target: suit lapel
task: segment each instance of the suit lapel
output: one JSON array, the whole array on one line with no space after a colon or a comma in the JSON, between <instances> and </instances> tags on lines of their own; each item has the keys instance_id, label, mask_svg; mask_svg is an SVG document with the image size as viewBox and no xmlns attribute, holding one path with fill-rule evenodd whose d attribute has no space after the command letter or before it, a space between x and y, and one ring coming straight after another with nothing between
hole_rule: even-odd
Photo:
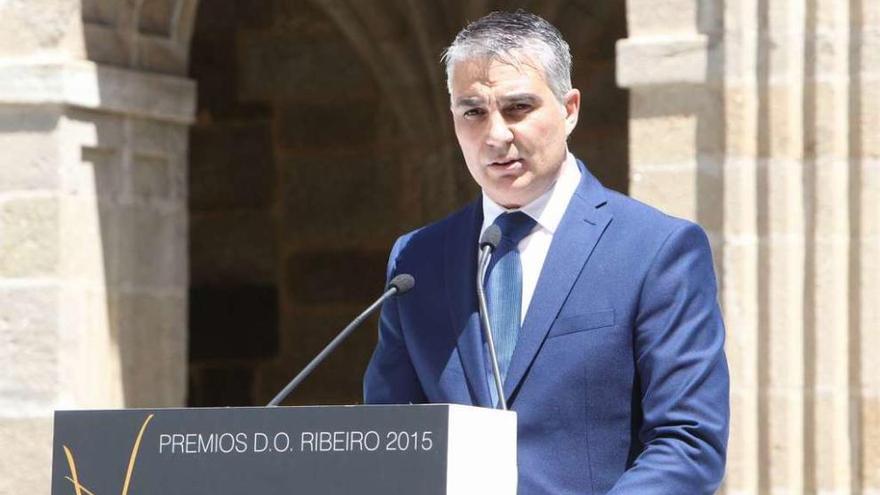
<instances>
[{"instance_id":1,"label":"suit lapel","mask_svg":"<svg viewBox=\"0 0 880 495\"><path fill-rule=\"evenodd\" d=\"M452 321L451 329L456 342L465 375L473 398L476 405L489 405L490 401L488 387L476 293L477 249L479 230L482 223L482 211L479 200L470 205L462 216L462 221L452 222L445 238L444 253L444 271L446 292Z\"/></svg>"},{"instance_id":2,"label":"suit lapel","mask_svg":"<svg viewBox=\"0 0 880 495\"><path fill-rule=\"evenodd\" d=\"M601 208L606 202L605 193L600 183L579 162L582 178L554 235L521 330L504 385L505 396L510 400L542 345L551 326L593 250L612 217L607 208Z\"/></svg>"}]
</instances>

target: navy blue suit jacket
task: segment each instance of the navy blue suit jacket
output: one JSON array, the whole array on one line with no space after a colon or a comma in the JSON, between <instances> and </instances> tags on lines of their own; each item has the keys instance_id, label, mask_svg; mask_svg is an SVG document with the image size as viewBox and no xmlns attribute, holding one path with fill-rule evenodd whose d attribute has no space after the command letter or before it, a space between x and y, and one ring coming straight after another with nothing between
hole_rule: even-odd
<instances>
[{"instance_id":1,"label":"navy blue suit jacket","mask_svg":"<svg viewBox=\"0 0 880 495\"><path fill-rule=\"evenodd\" d=\"M695 224L673 217L605 188L579 163L583 177L555 234L527 312L504 386L509 406L518 413L519 494L713 494L723 476L729 419L728 372L723 347L724 335L709 244L703 231ZM363 380L366 403L451 403L491 406L477 305L475 280L478 236L482 221L481 201L476 201L445 219L405 235L394 244L389 263L389 276L410 272L416 279L415 289L386 303L381 312L379 340Z\"/></svg>"}]
</instances>

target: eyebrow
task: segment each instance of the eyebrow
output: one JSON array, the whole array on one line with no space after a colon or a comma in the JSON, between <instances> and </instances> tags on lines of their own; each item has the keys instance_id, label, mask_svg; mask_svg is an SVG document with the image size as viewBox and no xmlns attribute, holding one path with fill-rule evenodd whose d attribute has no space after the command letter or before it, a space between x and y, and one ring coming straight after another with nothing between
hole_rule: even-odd
<instances>
[{"instance_id":1,"label":"eyebrow","mask_svg":"<svg viewBox=\"0 0 880 495\"><path fill-rule=\"evenodd\" d=\"M530 93L517 93L515 94L507 95L500 97L501 104L522 103L528 103L533 104L542 100L538 96Z\"/></svg>"},{"instance_id":2,"label":"eyebrow","mask_svg":"<svg viewBox=\"0 0 880 495\"><path fill-rule=\"evenodd\" d=\"M540 97L531 93L513 93L515 94L505 95L499 98L501 105L507 105L517 103L525 103L534 104L541 101ZM481 106L486 104L486 99L481 96L468 96L457 99L453 107L460 108L471 108Z\"/></svg>"},{"instance_id":3,"label":"eyebrow","mask_svg":"<svg viewBox=\"0 0 880 495\"><path fill-rule=\"evenodd\" d=\"M457 107L465 107L470 108L480 106L485 104L486 100L483 96L470 96L468 97L464 97L457 99L454 106Z\"/></svg>"}]
</instances>

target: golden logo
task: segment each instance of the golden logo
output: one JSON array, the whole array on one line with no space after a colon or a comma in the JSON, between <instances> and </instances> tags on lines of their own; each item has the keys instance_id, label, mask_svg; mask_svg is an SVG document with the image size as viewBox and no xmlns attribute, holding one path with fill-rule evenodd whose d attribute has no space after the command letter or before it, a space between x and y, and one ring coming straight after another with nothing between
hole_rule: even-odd
<instances>
[{"instance_id":1,"label":"golden logo","mask_svg":"<svg viewBox=\"0 0 880 495\"><path fill-rule=\"evenodd\" d=\"M151 413L143 423L133 445L122 488L121 495L127 495L143 435L149 423L155 415ZM67 445L62 445L68 464L70 471L70 475L64 477L73 484L76 495L96 495L84 486L81 482L78 475L75 460L73 454Z\"/></svg>"}]
</instances>

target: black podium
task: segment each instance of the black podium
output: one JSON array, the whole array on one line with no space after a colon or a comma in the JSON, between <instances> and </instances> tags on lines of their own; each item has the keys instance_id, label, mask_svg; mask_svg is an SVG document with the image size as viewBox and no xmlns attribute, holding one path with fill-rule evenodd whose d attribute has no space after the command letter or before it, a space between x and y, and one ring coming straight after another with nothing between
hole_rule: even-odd
<instances>
[{"instance_id":1,"label":"black podium","mask_svg":"<svg viewBox=\"0 0 880 495\"><path fill-rule=\"evenodd\" d=\"M346 494L516 494L516 415L512 412L453 405L436 404L400 406L347 406L79 411L58 411L54 416L52 495L101 495Z\"/></svg>"}]
</instances>

